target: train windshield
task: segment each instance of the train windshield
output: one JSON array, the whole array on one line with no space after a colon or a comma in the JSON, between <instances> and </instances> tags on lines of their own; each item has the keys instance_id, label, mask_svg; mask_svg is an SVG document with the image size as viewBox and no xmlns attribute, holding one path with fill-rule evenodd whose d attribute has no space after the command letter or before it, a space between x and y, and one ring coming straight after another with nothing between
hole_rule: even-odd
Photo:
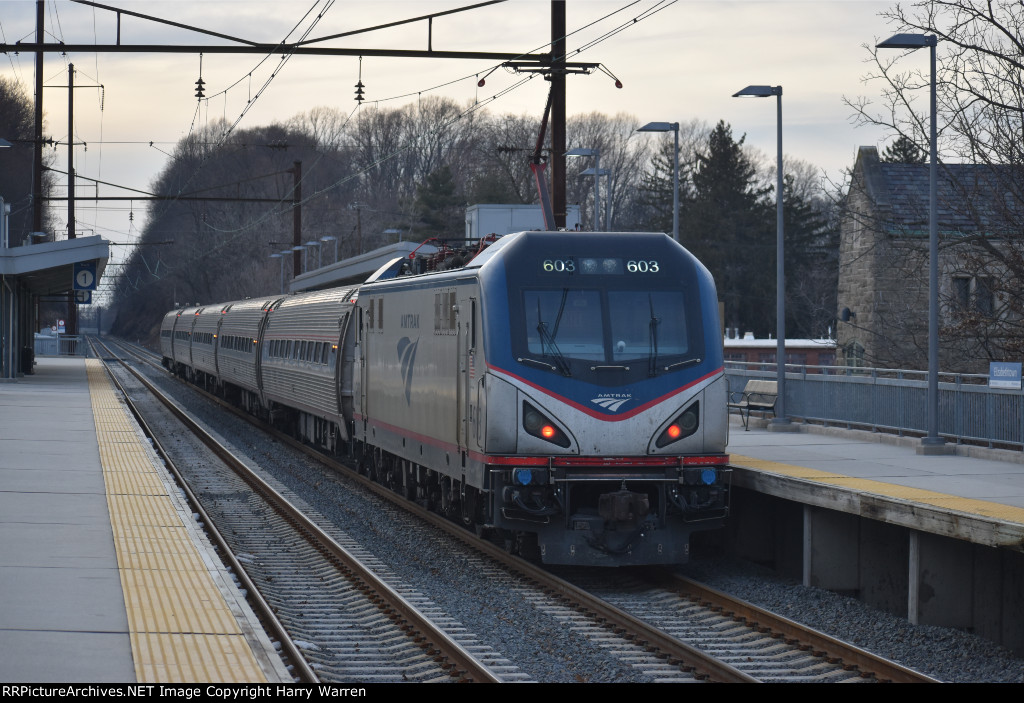
<instances>
[{"instance_id":1,"label":"train windshield","mask_svg":"<svg viewBox=\"0 0 1024 703\"><path fill-rule=\"evenodd\" d=\"M689 347L683 293L677 291L570 289L523 290L526 347L529 352L563 361L578 360L609 364L674 357L687 354Z\"/></svg>"},{"instance_id":2,"label":"train windshield","mask_svg":"<svg viewBox=\"0 0 1024 703\"><path fill-rule=\"evenodd\" d=\"M511 351L518 363L570 377L585 378L588 382L609 385L640 380L700 363L705 356L700 280L702 275L693 256L663 235L637 234L628 235L524 233L506 255Z\"/></svg>"}]
</instances>

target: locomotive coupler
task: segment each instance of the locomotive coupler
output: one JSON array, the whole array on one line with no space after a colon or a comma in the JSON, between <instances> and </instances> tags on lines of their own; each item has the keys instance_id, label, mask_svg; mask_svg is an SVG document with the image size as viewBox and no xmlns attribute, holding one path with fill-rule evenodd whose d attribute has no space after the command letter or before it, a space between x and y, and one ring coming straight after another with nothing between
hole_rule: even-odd
<instances>
[{"instance_id":1,"label":"locomotive coupler","mask_svg":"<svg viewBox=\"0 0 1024 703\"><path fill-rule=\"evenodd\" d=\"M623 489L616 492L599 495L598 508L598 513L601 518L608 521L627 523L638 523L649 514L650 510L649 498L646 494L633 492Z\"/></svg>"}]
</instances>

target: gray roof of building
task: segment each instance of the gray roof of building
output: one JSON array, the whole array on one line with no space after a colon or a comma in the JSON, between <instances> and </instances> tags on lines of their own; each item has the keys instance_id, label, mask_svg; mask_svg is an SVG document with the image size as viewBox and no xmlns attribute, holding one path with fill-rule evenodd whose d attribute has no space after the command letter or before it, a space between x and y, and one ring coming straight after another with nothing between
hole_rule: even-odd
<instances>
[{"instance_id":1,"label":"gray roof of building","mask_svg":"<svg viewBox=\"0 0 1024 703\"><path fill-rule=\"evenodd\" d=\"M1019 198L1024 180L1024 171L1014 167L966 164L940 164L937 175L937 216L939 231L945 234L987 234L991 235L1020 234L1024 213L1024 205ZM861 147L857 164L862 167L868 193L891 231L907 235L927 235L929 220L929 164L881 163L875 147Z\"/></svg>"}]
</instances>

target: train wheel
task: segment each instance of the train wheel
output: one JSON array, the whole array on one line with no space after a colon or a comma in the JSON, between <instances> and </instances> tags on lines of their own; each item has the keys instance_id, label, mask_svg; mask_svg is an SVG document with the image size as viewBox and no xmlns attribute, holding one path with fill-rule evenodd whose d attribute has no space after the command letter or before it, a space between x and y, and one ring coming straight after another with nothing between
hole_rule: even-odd
<instances>
[{"instance_id":1,"label":"train wheel","mask_svg":"<svg viewBox=\"0 0 1024 703\"><path fill-rule=\"evenodd\" d=\"M390 490L399 493L402 487L400 471L397 460L391 457L382 460L381 475L381 483Z\"/></svg>"},{"instance_id":2,"label":"train wheel","mask_svg":"<svg viewBox=\"0 0 1024 703\"><path fill-rule=\"evenodd\" d=\"M478 522L478 491L471 486L467 487L463 485L462 494L460 497L460 515L463 526L470 527L474 525Z\"/></svg>"},{"instance_id":3,"label":"train wheel","mask_svg":"<svg viewBox=\"0 0 1024 703\"><path fill-rule=\"evenodd\" d=\"M402 487L404 497L409 500L415 500L417 494L416 477L416 471L411 467L405 467L402 471L403 477Z\"/></svg>"},{"instance_id":4,"label":"train wheel","mask_svg":"<svg viewBox=\"0 0 1024 703\"><path fill-rule=\"evenodd\" d=\"M361 475L372 478L373 470L373 457L369 454L363 454L357 464L357 472Z\"/></svg>"},{"instance_id":5,"label":"train wheel","mask_svg":"<svg viewBox=\"0 0 1024 703\"><path fill-rule=\"evenodd\" d=\"M519 533L516 539L516 552L523 558L530 561L539 561L540 557L540 550L536 534L530 533Z\"/></svg>"}]
</instances>

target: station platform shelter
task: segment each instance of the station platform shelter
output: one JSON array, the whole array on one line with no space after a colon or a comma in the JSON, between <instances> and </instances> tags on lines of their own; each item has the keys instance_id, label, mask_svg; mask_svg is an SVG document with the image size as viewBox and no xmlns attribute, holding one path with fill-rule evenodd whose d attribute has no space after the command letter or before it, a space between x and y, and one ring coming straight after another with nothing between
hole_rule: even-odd
<instances>
[{"instance_id":1,"label":"station platform shelter","mask_svg":"<svg viewBox=\"0 0 1024 703\"><path fill-rule=\"evenodd\" d=\"M0 382L12 382L32 371L34 339L38 324L39 300L67 296L77 289L92 291L101 277L109 257L109 242L98 236L81 237L60 241L37 241L36 236L20 242L12 241L7 224L9 208L0 197Z\"/></svg>"}]
</instances>

